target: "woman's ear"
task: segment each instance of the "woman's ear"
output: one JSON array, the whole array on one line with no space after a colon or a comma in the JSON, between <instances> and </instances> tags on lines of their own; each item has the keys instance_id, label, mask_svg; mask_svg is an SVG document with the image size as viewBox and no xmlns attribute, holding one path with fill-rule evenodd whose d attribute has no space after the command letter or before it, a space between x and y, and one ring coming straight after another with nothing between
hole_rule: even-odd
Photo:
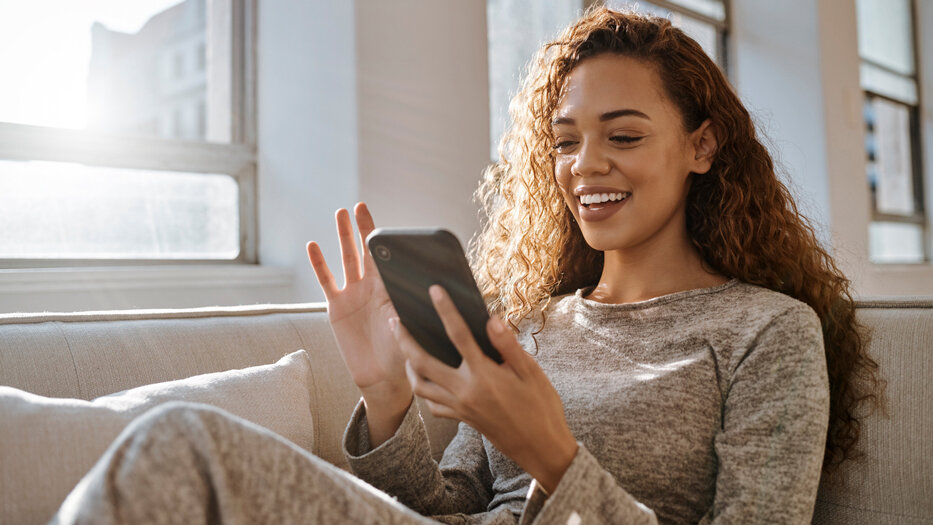
<instances>
[{"instance_id":1,"label":"woman's ear","mask_svg":"<svg viewBox=\"0 0 933 525\"><path fill-rule=\"evenodd\" d=\"M710 119L706 119L699 127L690 134L689 143L692 147L692 152L695 154L691 164L691 172L701 174L708 172L715 158L715 154L718 148L719 143L716 131Z\"/></svg>"}]
</instances>

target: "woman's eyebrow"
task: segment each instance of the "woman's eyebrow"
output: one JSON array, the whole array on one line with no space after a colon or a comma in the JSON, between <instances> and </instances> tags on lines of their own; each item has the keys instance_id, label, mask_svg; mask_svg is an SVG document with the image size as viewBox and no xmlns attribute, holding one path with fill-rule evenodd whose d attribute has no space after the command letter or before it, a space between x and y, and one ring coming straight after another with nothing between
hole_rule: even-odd
<instances>
[{"instance_id":1,"label":"woman's eyebrow","mask_svg":"<svg viewBox=\"0 0 933 525\"><path fill-rule=\"evenodd\" d=\"M620 109L607 112L599 116L599 121L603 122L626 116L633 116L651 121L650 117L638 110L625 108L627 109ZM569 117L557 117L552 122L552 126L563 124L574 124L575 120Z\"/></svg>"}]
</instances>

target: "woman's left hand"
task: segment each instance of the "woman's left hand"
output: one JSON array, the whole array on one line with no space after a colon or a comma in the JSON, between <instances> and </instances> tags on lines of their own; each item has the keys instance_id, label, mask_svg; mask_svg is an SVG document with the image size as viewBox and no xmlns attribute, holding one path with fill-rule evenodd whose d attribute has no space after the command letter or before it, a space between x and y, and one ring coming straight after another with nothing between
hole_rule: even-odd
<instances>
[{"instance_id":1,"label":"woman's left hand","mask_svg":"<svg viewBox=\"0 0 933 525\"><path fill-rule=\"evenodd\" d=\"M425 399L432 414L465 422L482 434L500 451L509 457L538 481L547 492L553 491L576 454L578 446L566 422L560 397L536 361L524 351L513 333L496 317L489 319L487 330L491 341L504 359L500 365L483 353L449 296L439 285L430 287L431 298L449 337L462 356L461 365L455 369L428 354L395 318L390 321L400 347L407 357L406 371L414 393Z\"/></svg>"}]
</instances>

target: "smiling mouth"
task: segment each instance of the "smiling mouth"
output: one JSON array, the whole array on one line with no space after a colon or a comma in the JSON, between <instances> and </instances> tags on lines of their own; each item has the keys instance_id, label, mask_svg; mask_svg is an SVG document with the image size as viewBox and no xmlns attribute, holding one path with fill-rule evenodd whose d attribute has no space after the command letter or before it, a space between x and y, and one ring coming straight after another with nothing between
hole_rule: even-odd
<instances>
[{"instance_id":1,"label":"smiling mouth","mask_svg":"<svg viewBox=\"0 0 933 525\"><path fill-rule=\"evenodd\" d=\"M586 194L578 196L577 199L580 204L586 208L590 208L591 206L600 207L609 203L613 203L623 201L631 196L631 192L617 192L615 193L602 193Z\"/></svg>"}]
</instances>

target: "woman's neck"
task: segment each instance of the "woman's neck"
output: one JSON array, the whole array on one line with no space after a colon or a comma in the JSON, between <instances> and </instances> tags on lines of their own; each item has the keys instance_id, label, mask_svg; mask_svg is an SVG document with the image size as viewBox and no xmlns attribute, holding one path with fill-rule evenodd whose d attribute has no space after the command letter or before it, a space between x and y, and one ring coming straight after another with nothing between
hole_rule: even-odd
<instances>
[{"instance_id":1,"label":"woman's neck","mask_svg":"<svg viewBox=\"0 0 933 525\"><path fill-rule=\"evenodd\" d=\"M600 302L614 304L621 304L642 301L656 297L687 290L717 286L728 281L728 278L709 270L704 266L702 257L687 237L685 242L665 243L659 246L643 245L631 249L607 251L604 255L604 266L599 282L586 298Z\"/></svg>"}]
</instances>

